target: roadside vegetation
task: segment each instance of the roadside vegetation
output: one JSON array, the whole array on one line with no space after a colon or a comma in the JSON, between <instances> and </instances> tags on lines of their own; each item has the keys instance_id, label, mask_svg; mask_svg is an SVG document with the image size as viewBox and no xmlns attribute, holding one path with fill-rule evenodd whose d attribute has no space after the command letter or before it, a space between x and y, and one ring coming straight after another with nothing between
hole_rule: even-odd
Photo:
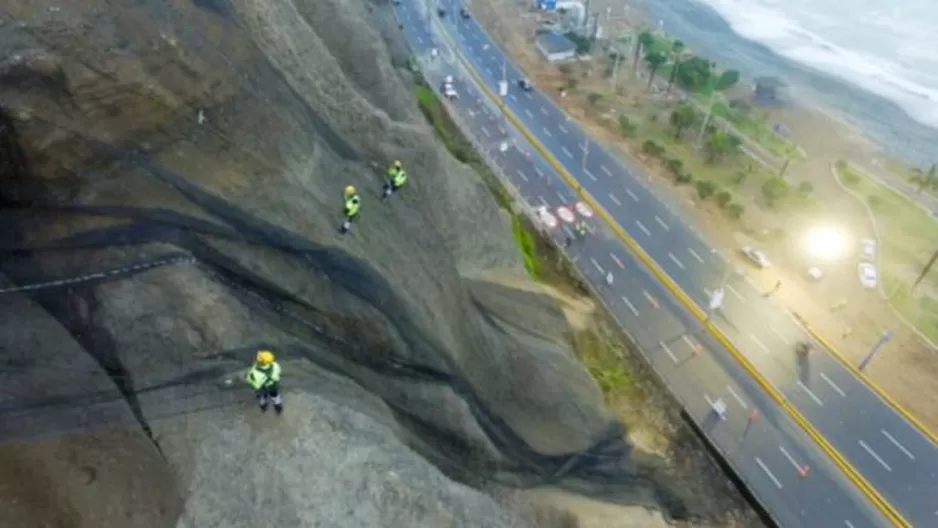
<instances>
[{"instance_id":1,"label":"roadside vegetation","mask_svg":"<svg viewBox=\"0 0 938 528\"><path fill-rule=\"evenodd\" d=\"M581 297L590 295L588 289L571 266L548 240L542 237L525 216L512 211L512 198L449 116L446 110L426 83L418 76L412 88L421 110L436 132L437 136L456 159L471 166L481 177L501 207L512 214L512 230L526 269L531 278L566 294ZM621 333L614 324L604 318L597 318L590 326L574 330L573 336L574 346L581 360L597 381L608 402L621 406L627 401L641 396L625 358L627 351Z\"/></svg>"}]
</instances>

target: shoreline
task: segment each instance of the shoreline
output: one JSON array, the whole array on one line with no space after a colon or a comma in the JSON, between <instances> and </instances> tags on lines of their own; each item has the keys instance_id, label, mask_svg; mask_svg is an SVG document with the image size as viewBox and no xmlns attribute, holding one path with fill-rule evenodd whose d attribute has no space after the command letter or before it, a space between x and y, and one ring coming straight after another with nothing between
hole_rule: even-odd
<instances>
[{"instance_id":1,"label":"shoreline","mask_svg":"<svg viewBox=\"0 0 938 528\"><path fill-rule=\"evenodd\" d=\"M790 119L801 121L808 120L825 120L834 125L845 129L856 139L862 138L873 157L897 157L884 145L859 123L855 122L849 115L806 94L805 87L790 83L785 89L781 104L776 107L756 107L761 111L766 112L770 118L765 121L771 123L774 117L785 115ZM658 26L646 4L646 0L629 0L624 3L628 8L628 15L617 20L625 31L637 31L646 30L660 33L669 38L683 40L680 35L670 32L667 25ZM752 74L744 70L736 70L740 72L741 83L737 86L744 86L750 91L754 86ZM797 140L794 133L787 136L778 136L804 149L803 143ZM697 52L695 48L687 45L686 52L710 60L714 60L706 54ZM731 69L727 65L715 61L718 68L722 70ZM910 167L914 166L907 160L899 158L901 163ZM773 51L771 52L783 60L788 60ZM791 129L790 123L780 123ZM749 40L737 34L738 38ZM787 84L789 80L781 78Z\"/></svg>"}]
</instances>

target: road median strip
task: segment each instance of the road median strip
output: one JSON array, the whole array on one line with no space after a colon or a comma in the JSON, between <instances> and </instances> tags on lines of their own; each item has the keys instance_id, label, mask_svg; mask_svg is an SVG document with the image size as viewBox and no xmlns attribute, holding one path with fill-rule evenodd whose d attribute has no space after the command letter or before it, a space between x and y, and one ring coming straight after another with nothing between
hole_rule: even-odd
<instances>
[{"instance_id":1,"label":"road median strip","mask_svg":"<svg viewBox=\"0 0 938 528\"><path fill-rule=\"evenodd\" d=\"M476 84L500 109L505 116L528 141L577 193L604 221L646 267L698 320L703 322L706 329L737 361L746 371L834 462L837 466L884 515L896 526L911 527L909 523L849 463L778 390L767 380L718 327L708 320L705 313L649 255L627 233L592 196L579 183L552 154L505 105L503 101L492 91L476 71L474 66L464 57L444 29L443 35Z\"/></svg>"}]
</instances>

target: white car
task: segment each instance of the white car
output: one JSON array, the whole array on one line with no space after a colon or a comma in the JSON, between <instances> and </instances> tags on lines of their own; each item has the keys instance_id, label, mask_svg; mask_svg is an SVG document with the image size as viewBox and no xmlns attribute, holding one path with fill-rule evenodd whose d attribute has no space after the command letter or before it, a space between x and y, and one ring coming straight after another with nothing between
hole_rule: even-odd
<instances>
[{"instance_id":1,"label":"white car","mask_svg":"<svg viewBox=\"0 0 938 528\"><path fill-rule=\"evenodd\" d=\"M452 75L447 75L444 80L442 87L442 91L444 96L449 99L458 99L458 94L453 86L454 80Z\"/></svg>"},{"instance_id":2,"label":"white car","mask_svg":"<svg viewBox=\"0 0 938 528\"><path fill-rule=\"evenodd\" d=\"M861 239L861 254L860 259L865 262L874 263L876 255L876 241L872 239Z\"/></svg>"},{"instance_id":3,"label":"white car","mask_svg":"<svg viewBox=\"0 0 938 528\"><path fill-rule=\"evenodd\" d=\"M876 287L877 283L877 272L875 266L866 262L861 262L858 266L859 279L863 287L867 289L872 289Z\"/></svg>"},{"instance_id":4,"label":"white car","mask_svg":"<svg viewBox=\"0 0 938 528\"><path fill-rule=\"evenodd\" d=\"M765 254L760 251L749 246L745 246L741 248L741 252L752 262L762 270L771 266Z\"/></svg>"}]
</instances>

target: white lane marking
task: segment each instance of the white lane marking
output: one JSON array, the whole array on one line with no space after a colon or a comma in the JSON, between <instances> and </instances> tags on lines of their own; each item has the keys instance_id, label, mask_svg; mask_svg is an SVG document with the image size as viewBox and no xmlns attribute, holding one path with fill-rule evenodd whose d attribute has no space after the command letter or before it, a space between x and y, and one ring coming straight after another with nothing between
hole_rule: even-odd
<instances>
[{"instance_id":1,"label":"white lane marking","mask_svg":"<svg viewBox=\"0 0 938 528\"><path fill-rule=\"evenodd\" d=\"M595 182L599 181L597 179L589 170L585 170L585 174L591 179Z\"/></svg>"},{"instance_id":2,"label":"white lane marking","mask_svg":"<svg viewBox=\"0 0 938 528\"><path fill-rule=\"evenodd\" d=\"M516 95L512 94L509 94L509 98L511 98L511 100L517 102L518 99L517 99Z\"/></svg>"},{"instance_id":3,"label":"white lane marking","mask_svg":"<svg viewBox=\"0 0 938 528\"><path fill-rule=\"evenodd\" d=\"M645 290L643 290L643 294L651 305L656 308L660 307L656 299L649 293Z\"/></svg>"},{"instance_id":4,"label":"white lane marking","mask_svg":"<svg viewBox=\"0 0 938 528\"><path fill-rule=\"evenodd\" d=\"M533 119L534 117L533 113L528 109L525 109L525 112L530 119Z\"/></svg>"},{"instance_id":5,"label":"white lane marking","mask_svg":"<svg viewBox=\"0 0 938 528\"><path fill-rule=\"evenodd\" d=\"M745 299L738 291L734 289L731 285L727 284L726 287L729 291L735 295L739 300L744 301Z\"/></svg>"},{"instance_id":6,"label":"white lane marking","mask_svg":"<svg viewBox=\"0 0 938 528\"><path fill-rule=\"evenodd\" d=\"M820 377L834 389L841 397L846 397L845 392L828 377L825 373L821 372Z\"/></svg>"},{"instance_id":7,"label":"white lane marking","mask_svg":"<svg viewBox=\"0 0 938 528\"><path fill-rule=\"evenodd\" d=\"M626 269L624 265L621 261L614 253L610 252L610 256L615 263L622 269Z\"/></svg>"},{"instance_id":8,"label":"white lane marking","mask_svg":"<svg viewBox=\"0 0 938 528\"><path fill-rule=\"evenodd\" d=\"M656 214L655 218L656 222L666 231L669 231L670 229L666 223L659 217Z\"/></svg>"},{"instance_id":9,"label":"white lane marking","mask_svg":"<svg viewBox=\"0 0 938 528\"><path fill-rule=\"evenodd\" d=\"M561 191L555 191L555 193L558 198L561 202L566 202L566 199L564 195L559 192Z\"/></svg>"},{"instance_id":10,"label":"white lane marking","mask_svg":"<svg viewBox=\"0 0 938 528\"><path fill-rule=\"evenodd\" d=\"M783 487L781 483L774 474L773 474L759 457L754 457L755 461L759 466L766 474L775 485L780 489Z\"/></svg>"},{"instance_id":11,"label":"white lane marking","mask_svg":"<svg viewBox=\"0 0 938 528\"><path fill-rule=\"evenodd\" d=\"M600 274L604 274L605 273L603 269L597 261L592 257L590 257L590 261L597 270L598 270Z\"/></svg>"},{"instance_id":12,"label":"white lane marking","mask_svg":"<svg viewBox=\"0 0 938 528\"><path fill-rule=\"evenodd\" d=\"M558 125L558 129L565 134L568 134L569 132L566 128L561 125Z\"/></svg>"},{"instance_id":13,"label":"white lane marking","mask_svg":"<svg viewBox=\"0 0 938 528\"><path fill-rule=\"evenodd\" d=\"M573 154L565 147L561 147L561 149L568 157L573 158Z\"/></svg>"},{"instance_id":14,"label":"white lane marking","mask_svg":"<svg viewBox=\"0 0 938 528\"><path fill-rule=\"evenodd\" d=\"M754 334L750 333L748 334L750 338L763 352L767 354L771 354L771 350L762 343Z\"/></svg>"},{"instance_id":15,"label":"white lane marking","mask_svg":"<svg viewBox=\"0 0 938 528\"><path fill-rule=\"evenodd\" d=\"M528 92L524 92L524 95L529 99L533 99L533 98L532 94Z\"/></svg>"},{"instance_id":16,"label":"white lane marking","mask_svg":"<svg viewBox=\"0 0 938 528\"><path fill-rule=\"evenodd\" d=\"M490 133L484 125L483 127L482 125L481 130L483 133L487 138L491 138L491 134Z\"/></svg>"},{"instance_id":17,"label":"white lane marking","mask_svg":"<svg viewBox=\"0 0 938 528\"><path fill-rule=\"evenodd\" d=\"M542 178L544 177L544 173L536 166L535 165L534 170L538 176L538 177Z\"/></svg>"},{"instance_id":18,"label":"white lane marking","mask_svg":"<svg viewBox=\"0 0 938 528\"><path fill-rule=\"evenodd\" d=\"M778 446L780 450L785 457L798 472L801 472L802 470L801 466L797 462L792 455L789 454L787 450L785 450L783 446Z\"/></svg>"},{"instance_id":19,"label":"white lane marking","mask_svg":"<svg viewBox=\"0 0 938 528\"><path fill-rule=\"evenodd\" d=\"M866 451L875 459L888 471L892 471L890 466L877 454L864 442L862 440L858 440L859 445Z\"/></svg>"},{"instance_id":20,"label":"white lane marking","mask_svg":"<svg viewBox=\"0 0 938 528\"><path fill-rule=\"evenodd\" d=\"M848 520L844 520L844 523L847 528L855 528L855 526Z\"/></svg>"},{"instance_id":21,"label":"white lane marking","mask_svg":"<svg viewBox=\"0 0 938 528\"><path fill-rule=\"evenodd\" d=\"M819 399L817 395L812 392L801 380L797 380L796 382L798 386L808 394L819 406L823 406L823 402Z\"/></svg>"},{"instance_id":22,"label":"white lane marking","mask_svg":"<svg viewBox=\"0 0 938 528\"><path fill-rule=\"evenodd\" d=\"M422 39L418 36L415 37L417 43L420 44L422 44Z\"/></svg>"},{"instance_id":23,"label":"white lane marking","mask_svg":"<svg viewBox=\"0 0 938 528\"><path fill-rule=\"evenodd\" d=\"M911 452L900 443L891 435L883 429L881 429L881 433L896 447L912 460L914 461L915 459Z\"/></svg>"},{"instance_id":24,"label":"white lane marking","mask_svg":"<svg viewBox=\"0 0 938 528\"><path fill-rule=\"evenodd\" d=\"M621 298L626 305L635 316L636 316L640 315L638 311L632 303L623 295Z\"/></svg>"},{"instance_id":25,"label":"white lane marking","mask_svg":"<svg viewBox=\"0 0 938 528\"><path fill-rule=\"evenodd\" d=\"M545 106L541 106L540 109L541 113L545 115L549 115L547 111L544 107Z\"/></svg>"},{"instance_id":26,"label":"white lane marking","mask_svg":"<svg viewBox=\"0 0 938 528\"><path fill-rule=\"evenodd\" d=\"M530 181L528 179L523 172L519 169L518 171L517 169L517 173L522 180L526 182Z\"/></svg>"},{"instance_id":27,"label":"white lane marking","mask_svg":"<svg viewBox=\"0 0 938 528\"><path fill-rule=\"evenodd\" d=\"M683 264L677 257L673 255L674 254L670 252L669 251L668 256L680 269L685 269L684 265Z\"/></svg>"},{"instance_id":28,"label":"white lane marking","mask_svg":"<svg viewBox=\"0 0 938 528\"><path fill-rule=\"evenodd\" d=\"M726 387L729 392L736 400L741 406L744 410L748 410L748 406L742 398L736 393L734 389L728 385Z\"/></svg>"},{"instance_id":29,"label":"white lane marking","mask_svg":"<svg viewBox=\"0 0 938 528\"><path fill-rule=\"evenodd\" d=\"M689 253L697 260L701 263L704 263L704 261L700 255L691 248L688 248Z\"/></svg>"},{"instance_id":30,"label":"white lane marking","mask_svg":"<svg viewBox=\"0 0 938 528\"><path fill-rule=\"evenodd\" d=\"M539 195L538 198L542 205L546 207L549 207L549 205L547 201L542 197L544 196Z\"/></svg>"},{"instance_id":31,"label":"white lane marking","mask_svg":"<svg viewBox=\"0 0 938 528\"><path fill-rule=\"evenodd\" d=\"M626 192L633 201L638 202L639 200L637 196L631 190L627 189L626 188Z\"/></svg>"},{"instance_id":32,"label":"white lane marking","mask_svg":"<svg viewBox=\"0 0 938 528\"><path fill-rule=\"evenodd\" d=\"M648 236L651 236L651 233L640 221L636 220L636 222L635 222L640 229Z\"/></svg>"},{"instance_id":33,"label":"white lane marking","mask_svg":"<svg viewBox=\"0 0 938 528\"><path fill-rule=\"evenodd\" d=\"M612 201L617 205L620 206L622 205L620 201L611 193L609 193L609 196Z\"/></svg>"},{"instance_id":34,"label":"white lane marking","mask_svg":"<svg viewBox=\"0 0 938 528\"><path fill-rule=\"evenodd\" d=\"M602 165L600 166L601 170L609 176L610 176L611 178L612 174L608 168L606 166Z\"/></svg>"},{"instance_id":35,"label":"white lane marking","mask_svg":"<svg viewBox=\"0 0 938 528\"><path fill-rule=\"evenodd\" d=\"M780 332L774 327L770 327L770 330L783 342L788 345L792 345L792 343L790 339L789 339Z\"/></svg>"},{"instance_id":36,"label":"white lane marking","mask_svg":"<svg viewBox=\"0 0 938 528\"><path fill-rule=\"evenodd\" d=\"M486 67L486 70L489 75L494 75L494 74L493 70L489 67Z\"/></svg>"},{"instance_id":37,"label":"white lane marking","mask_svg":"<svg viewBox=\"0 0 938 528\"><path fill-rule=\"evenodd\" d=\"M545 129L547 128L542 127L543 132L549 137L552 137L552 135L549 130Z\"/></svg>"},{"instance_id":38,"label":"white lane marking","mask_svg":"<svg viewBox=\"0 0 938 528\"><path fill-rule=\"evenodd\" d=\"M670 349L663 341L659 341L659 343L662 348L672 360L674 363L678 363L678 359L677 358Z\"/></svg>"}]
</instances>

